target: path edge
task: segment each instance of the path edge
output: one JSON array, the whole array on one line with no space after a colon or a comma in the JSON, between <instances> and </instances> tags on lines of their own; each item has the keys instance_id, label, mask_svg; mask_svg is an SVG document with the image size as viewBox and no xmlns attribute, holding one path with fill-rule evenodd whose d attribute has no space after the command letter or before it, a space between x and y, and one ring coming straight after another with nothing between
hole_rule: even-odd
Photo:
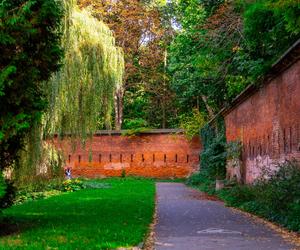
<instances>
[{"instance_id":1,"label":"path edge","mask_svg":"<svg viewBox=\"0 0 300 250\"><path fill-rule=\"evenodd\" d=\"M185 186L189 188L204 194L208 196L214 197L218 200L216 201L223 203L224 206L230 209L235 213L239 213L254 220L256 222L260 223L264 225L270 229L275 232L280 236L281 236L286 243L292 244L294 248L291 250L300 250L300 233L291 231L278 224L277 224L257 215L250 213L239 208L226 205L226 202L217 196L215 195L210 195L200 190L196 187L187 185L188 184L184 183Z\"/></svg>"},{"instance_id":2,"label":"path edge","mask_svg":"<svg viewBox=\"0 0 300 250\"><path fill-rule=\"evenodd\" d=\"M149 226L149 228L148 232L146 236L146 238L143 245L142 250L154 250L155 242L155 231L154 231L156 224L157 226L158 216L157 218L158 212L158 199L156 187L156 182L155 184L155 197L154 212L152 220L152 222Z\"/></svg>"}]
</instances>

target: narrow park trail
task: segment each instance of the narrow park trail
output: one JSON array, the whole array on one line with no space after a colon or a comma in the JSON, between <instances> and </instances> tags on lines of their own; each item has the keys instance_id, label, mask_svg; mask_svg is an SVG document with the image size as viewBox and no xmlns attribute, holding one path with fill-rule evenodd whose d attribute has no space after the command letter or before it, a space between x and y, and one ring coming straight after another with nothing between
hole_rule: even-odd
<instances>
[{"instance_id":1,"label":"narrow park trail","mask_svg":"<svg viewBox=\"0 0 300 250\"><path fill-rule=\"evenodd\" d=\"M158 206L157 209L158 221L155 230L155 250L209 250L265 250L269 249L276 250L297 249L284 241L281 236L264 225L242 214L224 206L222 202L211 200L200 192L189 188L180 183L157 183Z\"/></svg>"}]
</instances>

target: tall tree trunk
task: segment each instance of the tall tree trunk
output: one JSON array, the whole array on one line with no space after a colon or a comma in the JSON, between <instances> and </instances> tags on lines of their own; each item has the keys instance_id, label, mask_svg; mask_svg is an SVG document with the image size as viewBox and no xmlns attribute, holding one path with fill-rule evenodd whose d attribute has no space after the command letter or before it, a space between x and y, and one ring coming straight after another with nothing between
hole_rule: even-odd
<instances>
[{"instance_id":1,"label":"tall tree trunk","mask_svg":"<svg viewBox=\"0 0 300 250\"><path fill-rule=\"evenodd\" d=\"M166 127L166 102L165 98L166 94L166 73L167 63L167 59L168 53L167 55L167 51L165 48L164 55L164 68L163 85L163 95L162 99L163 97L162 109L163 113L162 124L162 128L165 129Z\"/></svg>"},{"instance_id":2,"label":"tall tree trunk","mask_svg":"<svg viewBox=\"0 0 300 250\"><path fill-rule=\"evenodd\" d=\"M215 114L213 110L209 105L208 103L207 96L201 95L201 98L204 103L206 108L208 112L209 118L210 120L214 118Z\"/></svg>"},{"instance_id":3,"label":"tall tree trunk","mask_svg":"<svg viewBox=\"0 0 300 250\"><path fill-rule=\"evenodd\" d=\"M163 95L162 110L162 128L165 129L166 127L166 109L165 105L166 106L165 102L165 98Z\"/></svg>"},{"instance_id":4,"label":"tall tree trunk","mask_svg":"<svg viewBox=\"0 0 300 250\"><path fill-rule=\"evenodd\" d=\"M123 118L123 105L124 87L122 86L120 86L116 91L114 99L115 117L115 129L117 130L121 130L122 126Z\"/></svg>"}]
</instances>

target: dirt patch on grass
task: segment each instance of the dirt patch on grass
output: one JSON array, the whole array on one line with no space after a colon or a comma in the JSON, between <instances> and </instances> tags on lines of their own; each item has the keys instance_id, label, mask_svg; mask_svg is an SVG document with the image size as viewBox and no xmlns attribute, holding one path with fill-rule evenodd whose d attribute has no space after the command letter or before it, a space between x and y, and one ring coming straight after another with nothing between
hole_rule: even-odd
<instances>
[{"instance_id":1,"label":"dirt patch on grass","mask_svg":"<svg viewBox=\"0 0 300 250\"><path fill-rule=\"evenodd\" d=\"M67 243L67 241L66 237L61 235L62 236L58 236L56 239L58 242L63 244Z\"/></svg>"},{"instance_id":2,"label":"dirt patch on grass","mask_svg":"<svg viewBox=\"0 0 300 250\"><path fill-rule=\"evenodd\" d=\"M19 246L22 246L23 242L21 239L6 239L4 240L8 246L17 246L15 247Z\"/></svg>"}]
</instances>

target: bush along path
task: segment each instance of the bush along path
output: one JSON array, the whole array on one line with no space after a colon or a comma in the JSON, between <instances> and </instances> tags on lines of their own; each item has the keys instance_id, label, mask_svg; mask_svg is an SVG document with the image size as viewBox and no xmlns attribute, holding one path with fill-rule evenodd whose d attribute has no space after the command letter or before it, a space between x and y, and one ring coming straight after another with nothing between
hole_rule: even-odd
<instances>
[{"instance_id":1,"label":"bush along path","mask_svg":"<svg viewBox=\"0 0 300 250\"><path fill-rule=\"evenodd\" d=\"M251 185L245 185L239 184L234 181L225 181L225 186L222 190L215 191L215 180L204 171L197 173L190 177L187 183L193 187L211 195L214 195L224 201L227 206L234 207L266 219L296 233L300 233L300 167L299 162L292 160L276 165L276 171L266 168L262 168L262 175Z\"/></svg>"},{"instance_id":2,"label":"bush along path","mask_svg":"<svg viewBox=\"0 0 300 250\"><path fill-rule=\"evenodd\" d=\"M265 225L241 213L225 207L223 203L212 199L203 193L187 187L183 184L179 183L157 183L157 188L158 206L157 210L158 214L158 222L155 228L156 241L155 246L155 250L181 250L183 249L196 250L216 249L221 250L225 249L238 250L265 250L269 249L276 250L296 249L293 245L284 241L282 237Z\"/></svg>"}]
</instances>

